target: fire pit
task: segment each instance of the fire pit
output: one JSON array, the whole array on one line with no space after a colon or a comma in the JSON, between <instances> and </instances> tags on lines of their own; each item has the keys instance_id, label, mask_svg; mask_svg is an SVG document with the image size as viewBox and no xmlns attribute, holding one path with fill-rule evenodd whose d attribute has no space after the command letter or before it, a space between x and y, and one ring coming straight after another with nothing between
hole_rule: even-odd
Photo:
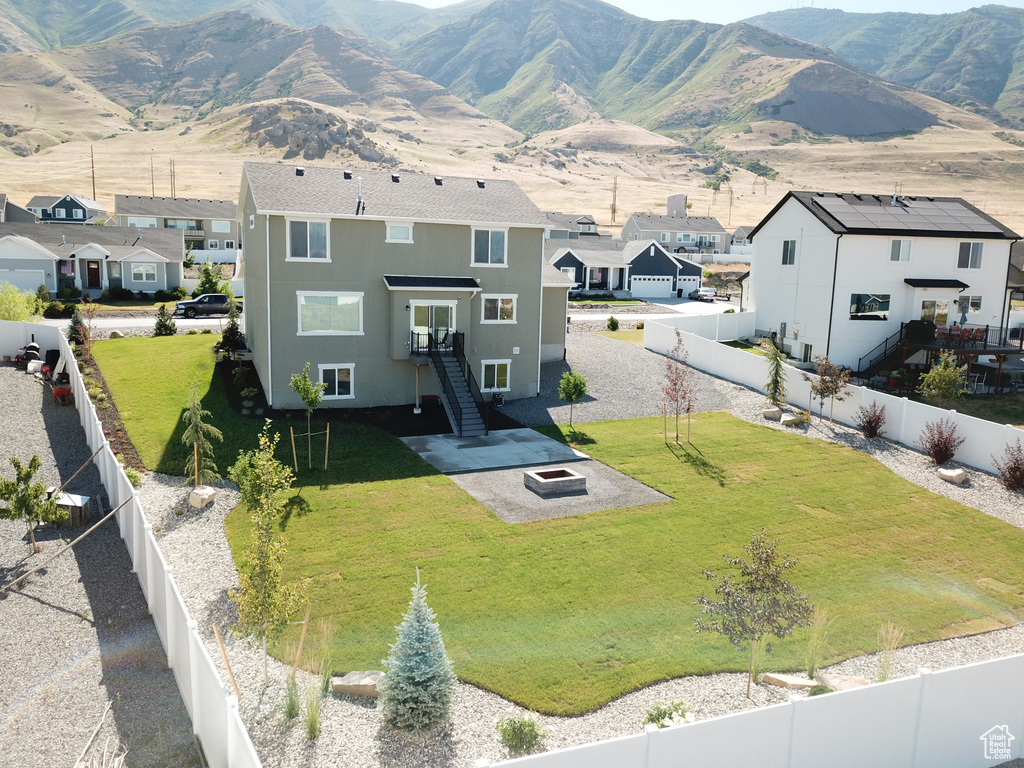
<instances>
[{"instance_id":1,"label":"fire pit","mask_svg":"<svg viewBox=\"0 0 1024 768\"><path fill-rule=\"evenodd\" d=\"M586 477L571 469L563 467L543 470L525 471L524 476L524 483L526 487L541 496L550 496L586 492Z\"/></svg>"}]
</instances>

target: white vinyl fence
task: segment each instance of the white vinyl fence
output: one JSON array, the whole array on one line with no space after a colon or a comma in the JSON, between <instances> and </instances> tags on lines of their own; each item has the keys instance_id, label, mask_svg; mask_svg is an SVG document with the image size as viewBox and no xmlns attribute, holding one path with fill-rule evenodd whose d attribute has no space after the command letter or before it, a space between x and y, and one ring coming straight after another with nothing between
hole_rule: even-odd
<instances>
[{"instance_id":1,"label":"white vinyl fence","mask_svg":"<svg viewBox=\"0 0 1024 768\"><path fill-rule=\"evenodd\" d=\"M834 403L834 419L852 426L859 408L874 402L886 408L884 436L914 449L926 423L950 418L956 426L958 435L966 440L955 455L956 460L987 472L995 471L993 458L1001 459L1004 446L1024 438L1024 430L980 419L858 386L849 386L846 400ZM644 332L644 347L664 355L676 345L676 329L681 332L684 347L688 353L688 364L700 370L763 392L768 373L766 360L761 356L727 346L719 342L754 336L754 313L731 314L676 318L646 322ZM798 408L808 409L811 383L803 379L803 371L786 365L787 401Z\"/></svg>"},{"instance_id":2,"label":"white vinyl fence","mask_svg":"<svg viewBox=\"0 0 1024 768\"><path fill-rule=\"evenodd\" d=\"M931 673L923 669L915 676L842 692L807 698L792 697L791 702L660 730L653 726L641 734L504 762L502 766L529 768L678 768L693 766L708 768L819 768L824 765L834 768L925 768L994 766L1022 756L1024 736L1024 654Z\"/></svg>"},{"instance_id":3,"label":"white vinyl fence","mask_svg":"<svg viewBox=\"0 0 1024 768\"><path fill-rule=\"evenodd\" d=\"M115 516L126 546L183 700L192 721L193 732L199 737L211 768L260 768L261 764L238 712L237 700L222 683L197 630L197 624L185 607L173 577L173 570L163 558L150 524L146 521L138 495L111 450L85 388L74 357L61 329L36 324L0 321L0 355L13 357L19 348L33 340L40 344L41 350L59 349L67 364L77 410L91 451L104 447L94 460L112 507L128 502Z\"/></svg>"}]
</instances>

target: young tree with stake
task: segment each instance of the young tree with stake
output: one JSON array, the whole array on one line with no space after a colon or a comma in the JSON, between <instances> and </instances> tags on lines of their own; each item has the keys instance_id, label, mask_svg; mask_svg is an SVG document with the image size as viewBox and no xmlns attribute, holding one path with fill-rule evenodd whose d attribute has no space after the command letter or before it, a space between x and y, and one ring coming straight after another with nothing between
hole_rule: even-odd
<instances>
[{"instance_id":1,"label":"young tree with stake","mask_svg":"<svg viewBox=\"0 0 1024 768\"><path fill-rule=\"evenodd\" d=\"M784 403L786 394L785 377L785 358L781 351L769 339L761 339L760 346L765 354L769 366L768 375L765 387L767 398L773 406L780 406Z\"/></svg>"},{"instance_id":2,"label":"young tree with stake","mask_svg":"<svg viewBox=\"0 0 1024 768\"><path fill-rule=\"evenodd\" d=\"M822 413L825 400L830 400L830 423L833 423L834 403L844 401L848 395L846 391L851 377L851 370L841 368L830 361L827 356L816 356L817 366L817 379L812 379L803 373L804 380L810 382L810 395L812 400L816 398L819 400L819 419L823 418ZM810 405L807 413L810 414Z\"/></svg>"},{"instance_id":3,"label":"young tree with stake","mask_svg":"<svg viewBox=\"0 0 1024 768\"><path fill-rule=\"evenodd\" d=\"M193 380L188 406L182 416L182 421L187 425L182 435L182 443L192 446L192 451L186 460L185 469L186 475L193 477L195 487L221 478L213 459L213 451L210 438L223 441L223 433L211 424L206 423L204 419L212 416L211 412L203 408L198 393L198 379Z\"/></svg>"},{"instance_id":4,"label":"young tree with stake","mask_svg":"<svg viewBox=\"0 0 1024 768\"><path fill-rule=\"evenodd\" d=\"M701 610L701 615L694 623L696 633L711 631L724 635L737 648L749 643L749 656L747 694L749 699L752 679L755 643L770 634L780 639L789 635L795 627L807 625L814 609L790 582L785 580L785 573L796 565L797 561L776 554L777 540L768 540L763 527L744 548L750 558L722 556L726 562L739 570L738 576L717 576L713 571L703 570L702 574L710 581L719 580L714 593L721 598L717 602L702 594L695 603Z\"/></svg>"},{"instance_id":5,"label":"young tree with stake","mask_svg":"<svg viewBox=\"0 0 1024 768\"><path fill-rule=\"evenodd\" d=\"M297 393L306 406L307 426L307 444L309 468L312 468L311 435L311 415L321 403L327 385L322 382L314 382L309 378L310 363L307 362L301 374L292 374L290 381L290 388Z\"/></svg>"},{"instance_id":6,"label":"young tree with stake","mask_svg":"<svg viewBox=\"0 0 1024 768\"><path fill-rule=\"evenodd\" d=\"M688 353L683 344L680 331L676 329L676 344L669 353L666 368L666 375L662 390L666 403L672 407L675 417L676 441L679 445L679 417L684 411L687 415L687 439L690 443L691 415L696 403L697 389L696 379L692 374L692 369L687 366Z\"/></svg>"},{"instance_id":7,"label":"young tree with stake","mask_svg":"<svg viewBox=\"0 0 1024 768\"><path fill-rule=\"evenodd\" d=\"M573 406L582 401L587 391L587 386L585 378L580 373L573 371L568 371L562 374L559 384L558 391L558 395L560 399L570 404L570 418L569 423L570 429L573 429Z\"/></svg>"}]
</instances>

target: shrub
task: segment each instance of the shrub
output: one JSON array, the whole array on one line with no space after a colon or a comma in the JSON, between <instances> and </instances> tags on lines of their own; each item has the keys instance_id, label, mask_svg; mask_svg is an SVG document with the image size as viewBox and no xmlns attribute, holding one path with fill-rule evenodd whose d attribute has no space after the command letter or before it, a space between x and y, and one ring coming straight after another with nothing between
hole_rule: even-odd
<instances>
[{"instance_id":1,"label":"shrub","mask_svg":"<svg viewBox=\"0 0 1024 768\"><path fill-rule=\"evenodd\" d=\"M212 329L208 328L205 328L201 330L201 334L206 335L211 334L213 333Z\"/></svg>"},{"instance_id":2,"label":"shrub","mask_svg":"<svg viewBox=\"0 0 1024 768\"><path fill-rule=\"evenodd\" d=\"M41 313L49 304L51 300L50 292L44 284L40 284L37 289L36 294L36 313Z\"/></svg>"},{"instance_id":3,"label":"shrub","mask_svg":"<svg viewBox=\"0 0 1024 768\"><path fill-rule=\"evenodd\" d=\"M68 305L58 301L51 301L43 310L43 317L51 319L59 319L70 318L74 311L75 305Z\"/></svg>"},{"instance_id":4,"label":"shrub","mask_svg":"<svg viewBox=\"0 0 1024 768\"><path fill-rule=\"evenodd\" d=\"M497 720L496 726L505 747L514 755L528 755L543 750L543 743L546 732L544 728L536 719L534 715L530 713L525 715L511 715Z\"/></svg>"},{"instance_id":5,"label":"shrub","mask_svg":"<svg viewBox=\"0 0 1024 768\"><path fill-rule=\"evenodd\" d=\"M140 472L132 467L124 466L123 470L127 478L135 489L141 488L142 480Z\"/></svg>"},{"instance_id":6,"label":"shrub","mask_svg":"<svg viewBox=\"0 0 1024 768\"><path fill-rule=\"evenodd\" d=\"M607 330L614 332L619 330L619 322L614 316L610 316L607 322Z\"/></svg>"},{"instance_id":7,"label":"shrub","mask_svg":"<svg viewBox=\"0 0 1024 768\"><path fill-rule=\"evenodd\" d=\"M695 717L683 700L675 699L668 703L654 702L648 709L645 716L644 724L653 724L662 728L694 722Z\"/></svg>"},{"instance_id":8,"label":"shrub","mask_svg":"<svg viewBox=\"0 0 1024 768\"><path fill-rule=\"evenodd\" d=\"M300 709L298 687L294 674L288 677L286 688L286 695L284 707L285 716L289 719L294 719L299 713Z\"/></svg>"},{"instance_id":9,"label":"shrub","mask_svg":"<svg viewBox=\"0 0 1024 768\"><path fill-rule=\"evenodd\" d=\"M827 609L815 608L811 623L811 630L809 635L806 656L806 671L809 678L814 679L818 670L819 665L826 650L826 639L832 623L827 616Z\"/></svg>"},{"instance_id":10,"label":"shrub","mask_svg":"<svg viewBox=\"0 0 1024 768\"><path fill-rule=\"evenodd\" d=\"M918 444L921 448L932 460L934 464L941 465L953 459L958 448L964 443L966 439L956 436L956 424L950 419L944 419L936 422L927 422L918 440Z\"/></svg>"},{"instance_id":11,"label":"shrub","mask_svg":"<svg viewBox=\"0 0 1024 768\"><path fill-rule=\"evenodd\" d=\"M645 322L642 320L637 322L635 326L637 330L643 330L645 327Z\"/></svg>"},{"instance_id":12,"label":"shrub","mask_svg":"<svg viewBox=\"0 0 1024 768\"><path fill-rule=\"evenodd\" d=\"M112 301L132 301L135 297L134 293L129 289L120 286L109 288L108 293Z\"/></svg>"},{"instance_id":13,"label":"shrub","mask_svg":"<svg viewBox=\"0 0 1024 768\"><path fill-rule=\"evenodd\" d=\"M68 285L65 286L61 287L59 293L61 298L66 301L72 299L81 298L81 290L76 287Z\"/></svg>"},{"instance_id":14,"label":"shrub","mask_svg":"<svg viewBox=\"0 0 1024 768\"><path fill-rule=\"evenodd\" d=\"M735 313L735 309L731 308L729 308L725 310L724 311L722 314L726 314Z\"/></svg>"},{"instance_id":15,"label":"shrub","mask_svg":"<svg viewBox=\"0 0 1024 768\"><path fill-rule=\"evenodd\" d=\"M154 300L158 302L169 302L175 300L174 294L172 292L161 289L154 292Z\"/></svg>"},{"instance_id":16,"label":"shrub","mask_svg":"<svg viewBox=\"0 0 1024 768\"><path fill-rule=\"evenodd\" d=\"M874 438L881 437L884 433L882 426L885 422L885 415L886 409L885 405L879 406L877 402L873 402L866 406L861 406L855 414L855 425L862 433L865 438Z\"/></svg>"},{"instance_id":17,"label":"shrub","mask_svg":"<svg viewBox=\"0 0 1024 768\"><path fill-rule=\"evenodd\" d=\"M308 688L305 693L306 703L305 731L308 740L315 740L320 734L321 730L321 725L320 712L322 700L322 692L320 686L315 685Z\"/></svg>"},{"instance_id":18,"label":"shrub","mask_svg":"<svg viewBox=\"0 0 1024 768\"><path fill-rule=\"evenodd\" d=\"M156 337L167 336L174 336L176 333L176 325L164 303L159 309L156 318L153 335Z\"/></svg>"},{"instance_id":19,"label":"shrub","mask_svg":"<svg viewBox=\"0 0 1024 768\"><path fill-rule=\"evenodd\" d=\"M889 679L894 652L901 642L904 635L904 630L888 621L880 625L878 633L879 661L879 671L876 682L883 682Z\"/></svg>"},{"instance_id":20,"label":"shrub","mask_svg":"<svg viewBox=\"0 0 1024 768\"><path fill-rule=\"evenodd\" d=\"M199 331L196 329L190 329L185 333L188 335L199 335Z\"/></svg>"},{"instance_id":21,"label":"shrub","mask_svg":"<svg viewBox=\"0 0 1024 768\"><path fill-rule=\"evenodd\" d=\"M1020 439L1017 439L1015 445L1005 445L1002 459L998 459L993 456L993 463L998 473L1000 482L1009 490L1024 490L1024 451Z\"/></svg>"},{"instance_id":22,"label":"shrub","mask_svg":"<svg viewBox=\"0 0 1024 768\"><path fill-rule=\"evenodd\" d=\"M834 689L826 685L820 684L816 684L810 688L808 692L808 696L816 696L833 692Z\"/></svg>"}]
</instances>

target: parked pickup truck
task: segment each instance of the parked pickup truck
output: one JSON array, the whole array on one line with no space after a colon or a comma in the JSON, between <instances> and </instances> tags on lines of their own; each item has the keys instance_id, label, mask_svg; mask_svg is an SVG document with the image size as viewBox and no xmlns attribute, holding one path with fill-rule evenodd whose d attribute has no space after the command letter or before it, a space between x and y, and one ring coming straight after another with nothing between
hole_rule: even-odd
<instances>
[{"instance_id":1,"label":"parked pickup truck","mask_svg":"<svg viewBox=\"0 0 1024 768\"><path fill-rule=\"evenodd\" d=\"M174 315L183 315L187 318L194 318L201 315L227 314L229 310L229 304L228 297L224 294L205 294L191 300L177 302ZM235 302L239 311L243 310L241 301L236 298Z\"/></svg>"}]
</instances>

